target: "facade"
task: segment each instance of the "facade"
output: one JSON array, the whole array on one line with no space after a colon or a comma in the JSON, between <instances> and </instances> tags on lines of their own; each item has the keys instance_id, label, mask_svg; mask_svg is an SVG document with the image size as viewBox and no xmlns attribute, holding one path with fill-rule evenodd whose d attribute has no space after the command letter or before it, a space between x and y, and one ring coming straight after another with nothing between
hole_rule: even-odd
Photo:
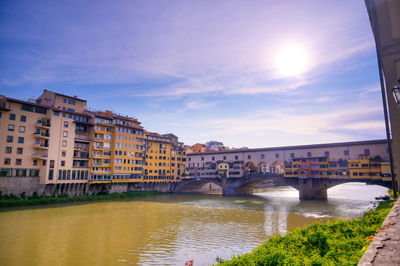
<instances>
[{"instance_id":1,"label":"facade","mask_svg":"<svg viewBox=\"0 0 400 266\"><path fill-rule=\"evenodd\" d=\"M173 182L180 181L185 176L186 156L183 148L183 144L178 142L178 138L172 134L167 134L163 135L152 132L145 132L146 150L146 159L144 167L144 182L153 182L154 180L158 181L162 180L168 182Z\"/></svg>"},{"instance_id":2,"label":"facade","mask_svg":"<svg viewBox=\"0 0 400 266\"><path fill-rule=\"evenodd\" d=\"M95 121L93 140L92 145L93 149L92 156L92 166L91 183L99 183L114 182L118 183L131 182L136 182L142 179L143 162L144 152L144 139L143 128L138 120L130 117L126 117L114 114L110 111L100 112L93 113Z\"/></svg>"},{"instance_id":3,"label":"facade","mask_svg":"<svg viewBox=\"0 0 400 266\"><path fill-rule=\"evenodd\" d=\"M220 152L192 153L188 155L187 169L191 177L200 178L218 177L218 171L217 166L221 163L227 163L229 167L228 170L229 177L241 177L247 174L256 173L272 173L285 174L286 177L304 177L311 174L311 167L315 167L311 175L316 177L321 177L341 178L348 177L349 172L348 167L348 161L359 159L359 154L368 154L374 157L387 158L388 154L387 148L385 140L376 140L372 141L365 141L338 143L309 145L256 149L231 150Z\"/></svg>"},{"instance_id":4,"label":"facade","mask_svg":"<svg viewBox=\"0 0 400 266\"><path fill-rule=\"evenodd\" d=\"M384 108L388 110L390 122L389 136L388 137L391 141L391 145L393 152L393 164L397 182L397 188L399 188L400 182L399 170L400 166L400 110L397 105L391 92L396 80L400 78L400 1L396 0L365 0L366 5L371 24L372 31L375 38L379 68L377 73L382 73L381 80L381 86L388 104Z\"/></svg>"}]
</instances>

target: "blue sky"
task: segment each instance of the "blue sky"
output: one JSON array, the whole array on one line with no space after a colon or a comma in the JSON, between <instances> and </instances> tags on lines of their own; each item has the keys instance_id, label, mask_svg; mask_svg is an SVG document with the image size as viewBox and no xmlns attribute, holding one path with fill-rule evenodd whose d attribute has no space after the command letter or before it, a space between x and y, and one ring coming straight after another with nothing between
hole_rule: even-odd
<instances>
[{"instance_id":1,"label":"blue sky","mask_svg":"<svg viewBox=\"0 0 400 266\"><path fill-rule=\"evenodd\" d=\"M219 140L231 147L261 147L385 138L383 114L380 94L374 42L364 2L343 0L331 1L236 1L232 0L204 1L133 0L129 1L18 1L0 1L0 94L25 100L31 97L40 95L43 88L84 98L92 109L108 109L138 118L147 130L163 133L174 133L187 144L203 143L209 140ZM302 60L301 73L287 74L287 68L282 68L280 56L290 54L287 47L299 48L290 62L293 66L296 60Z\"/></svg>"}]
</instances>

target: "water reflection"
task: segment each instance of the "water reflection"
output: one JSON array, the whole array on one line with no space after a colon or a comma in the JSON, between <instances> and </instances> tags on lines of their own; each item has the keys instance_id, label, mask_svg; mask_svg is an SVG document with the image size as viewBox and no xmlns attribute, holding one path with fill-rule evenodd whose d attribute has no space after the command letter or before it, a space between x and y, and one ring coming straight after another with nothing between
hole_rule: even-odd
<instances>
[{"instance_id":1,"label":"water reflection","mask_svg":"<svg viewBox=\"0 0 400 266\"><path fill-rule=\"evenodd\" d=\"M315 221L322 221L332 218L351 218L360 216L362 212L371 207L371 201L376 197L386 193L387 189L376 186L368 186L361 184L346 184L328 190L328 201L299 201L297 191L288 187L273 188L249 197L223 197L216 195L165 195L147 198L140 201L106 202L76 205L62 205L52 208L37 208L0 213L0 261L5 265L119 265L124 264L161 265L183 265L186 260L194 259L196 265L207 265L215 262L216 257L228 258L233 255L248 252L272 235L283 234L294 228L304 226Z\"/></svg>"}]
</instances>

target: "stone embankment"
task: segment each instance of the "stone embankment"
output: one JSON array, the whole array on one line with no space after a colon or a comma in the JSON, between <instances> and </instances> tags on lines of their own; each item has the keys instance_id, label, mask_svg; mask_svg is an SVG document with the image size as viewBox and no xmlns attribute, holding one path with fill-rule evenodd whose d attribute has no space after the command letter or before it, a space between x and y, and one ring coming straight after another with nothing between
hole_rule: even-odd
<instances>
[{"instance_id":1,"label":"stone embankment","mask_svg":"<svg viewBox=\"0 0 400 266\"><path fill-rule=\"evenodd\" d=\"M358 265L364 266L369 265L400 265L400 200L397 200L396 204L395 204L382 225L382 229L377 233L373 240L361 259Z\"/></svg>"}]
</instances>

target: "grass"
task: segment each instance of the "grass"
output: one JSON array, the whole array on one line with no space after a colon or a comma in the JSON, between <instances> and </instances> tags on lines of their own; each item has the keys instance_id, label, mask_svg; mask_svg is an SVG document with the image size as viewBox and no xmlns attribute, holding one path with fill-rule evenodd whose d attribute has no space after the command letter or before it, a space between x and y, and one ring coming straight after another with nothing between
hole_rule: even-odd
<instances>
[{"instance_id":1,"label":"grass","mask_svg":"<svg viewBox=\"0 0 400 266\"><path fill-rule=\"evenodd\" d=\"M327 223L316 223L301 229L296 229L288 233L284 236L274 236L250 253L234 257L230 260L221 262L220 265L326 265L357 265L357 264L375 234L379 231L384 220L394 204L394 201L385 201L380 203L377 208L366 212L362 218L351 220L345 220L331 221Z\"/></svg>"},{"instance_id":2,"label":"grass","mask_svg":"<svg viewBox=\"0 0 400 266\"><path fill-rule=\"evenodd\" d=\"M46 196L38 197L37 195L26 199L13 197L7 197L3 196L0 202L0 208L4 208L22 206L44 205L47 204L55 204L73 202L85 202L92 201L113 200L122 199L135 198L153 195L159 195L164 193L149 191L133 191L131 192L119 193L95 195L69 196L66 195L57 197L44 197Z\"/></svg>"}]
</instances>

